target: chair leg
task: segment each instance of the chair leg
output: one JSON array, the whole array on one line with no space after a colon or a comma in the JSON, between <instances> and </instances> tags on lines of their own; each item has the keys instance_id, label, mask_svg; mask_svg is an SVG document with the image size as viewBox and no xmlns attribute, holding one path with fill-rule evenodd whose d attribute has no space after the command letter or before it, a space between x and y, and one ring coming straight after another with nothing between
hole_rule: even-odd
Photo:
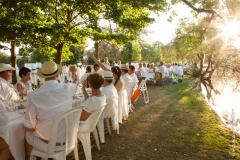
<instances>
[{"instance_id":1,"label":"chair leg","mask_svg":"<svg viewBox=\"0 0 240 160\"><path fill-rule=\"evenodd\" d=\"M90 135L90 133L84 133L82 134L78 134L78 137L82 143L86 159L86 160L90 160L92 159L91 150Z\"/></svg>"},{"instance_id":2,"label":"chair leg","mask_svg":"<svg viewBox=\"0 0 240 160\"><path fill-rule=\"evenodd\" d=\"M100 117L98 122L97 125L98 130L100 138L100 142L103 143L105 143L104 127L104 119L101 117Z\"/></svg>"},{"instance_id":3,"label":"chair leg","mask_svg":"<svg viewBox=\"0 0 240 160\"><path fill-rule=\"evenodd\" d=\"M74 154L75 160L79 160L78 154L77 141L76 139L74 150Z\"/></svg>"},{"instance_id":4,"label":"chair leg","mask_svg":"<svg viewBox=\"0 0 240 160\"><path fill-rule=\"evenodd\" d=\"M109 118L107 116L105 119L105 122L107 126L109 134L111 134L111 131L110 127Z\"/></svg>"},{"instance_id":5,"label":"chair leg","mask_svg":"<svg viewBox=\"0 0 240 160\"><path fill-rule=\"evenodd\" d=\"M97 146L98 150L100 150L100 146L99 141L97 129L95 128L94 132L93 130L93 135Z\"/></svg>"}]
</instances>

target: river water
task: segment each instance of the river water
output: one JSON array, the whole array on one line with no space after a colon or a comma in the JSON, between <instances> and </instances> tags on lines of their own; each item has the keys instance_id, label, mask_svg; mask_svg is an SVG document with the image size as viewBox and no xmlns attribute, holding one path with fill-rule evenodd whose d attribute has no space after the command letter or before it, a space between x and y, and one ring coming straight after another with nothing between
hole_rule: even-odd
<instances>
[{"instance_id":1,"label":"river water","mask_svg":"<svg viewBox=\"0 0 240 160\"><path fill-rule=\"evenodd\" d=\"M236 132L240 134L240 86L238 86L238 84L236 80L229 80L229 78L224 78L220 79L216 78L214 78L210 81L204 81L200 83L200 87L201 91L205 98L205 99L213 110L214 110L224 123L225 125Z\"/></svg>"}]
</instances>

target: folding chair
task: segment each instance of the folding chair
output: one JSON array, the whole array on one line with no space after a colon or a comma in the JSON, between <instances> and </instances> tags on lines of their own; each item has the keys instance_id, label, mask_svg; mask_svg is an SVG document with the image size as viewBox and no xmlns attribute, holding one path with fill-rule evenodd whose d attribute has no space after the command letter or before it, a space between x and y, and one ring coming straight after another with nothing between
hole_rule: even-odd
<instances>
[{"instance_id":1,"label":"folding chair","mask_svg":"<svg viewBox=\"0 0 240 160\"><path fill-rule=\"evenodd\" d=\"M56 160L65 160L67 155L73 150L74 150L74 155L76 160L78 160L77 139L77 134L79 123L80 116L82 111L83 107L76 107L66 112L61 114L55 118L52 124L51 137L48 143L48 150L47 152L39 151L34 148L32 149L31 153L30 160L35 160L37 156L38 157L47 158L52 158ZM55 150L57 138L58 127L59 123L61 120L65 120L66 126L66 136L65 149L62 151L55 152Z\"/></svg>"},{"instance_id":2,"label":"folding chair","mask_svg":"<svg viewBox=\"0 0 240 160\"><path fill-rule=\"evenodd\" d=\"M139 86L139 90L140 89L144 99L144 102L147 103L149 102L149 98L146 84L146 80L142 80Z\"/></svg>"}]
</instances>

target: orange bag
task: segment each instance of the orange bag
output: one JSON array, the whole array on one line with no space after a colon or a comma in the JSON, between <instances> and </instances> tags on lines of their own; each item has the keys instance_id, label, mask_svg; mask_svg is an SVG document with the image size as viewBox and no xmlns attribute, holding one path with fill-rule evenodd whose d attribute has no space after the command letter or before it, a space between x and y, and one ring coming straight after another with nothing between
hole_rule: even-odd
<instances>
[{"instance_id":1,"label":"orange bag","mask_svg":"<svg viewBox=\"0 0 240 160\"><path fill-rule=\"evenodd\" d=\"M134 92L131 98L131 101L134 102L137 100L141 93L141 91L138 87Z\"/></svg>"}]
</instances>

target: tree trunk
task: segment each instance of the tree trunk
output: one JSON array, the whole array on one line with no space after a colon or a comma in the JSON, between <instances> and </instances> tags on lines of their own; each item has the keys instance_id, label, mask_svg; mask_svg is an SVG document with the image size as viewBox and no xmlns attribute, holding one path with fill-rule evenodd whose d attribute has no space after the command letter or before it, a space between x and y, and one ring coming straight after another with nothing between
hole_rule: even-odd
<instances>
[{"instance_id":1,"label":"tree trunk","mask_svg":"<svg viewBox=\"0 0 240 160\"><path fill-rule=\"evenodd\" d=\"M61 43L59 43L56 48L57 49L56 62L57 64L62 65L62 57L63 51L62 53L64 44L63 42Z\"/></svg>"},{"instance_id":2,"label":"tree trunk","mask_svg":"<svg viewBox=\"0 0 240 160\"><path fill-rule=\"evenodd\" d=\"M95 42L94 46L95 48L95 56L98 60L99 56L99 52L98 54L99 48L99 43Z\"/></svg>"},{"instance_id":3,"label":"tree trunk","mask_svg":"<svg viewBox=\"0 0 240 160\"><path fill-rule=\"evenodd\" d=\"M10 48L11 54L11 63L12 67L14 67L16 69L17 68L16 63L17 59L16 58L16 42L17 41L13 40L11 42L11 50ZM15 70L13 71L12 72L12 84L16 84L17 82L17 75L16 70Z\"/></svg>"},{"instance_id":4,"label":"tree trunk","mask_svg":"<svg viewBox=\"0 0 240 160\"><path fill-rule=\"evenodd\" d=\"M131 65L132 55L132 43L129 43L129 49L128 47L129 51L129 63L128 61L129 65Z\"/></svg>"}]
</instances>

